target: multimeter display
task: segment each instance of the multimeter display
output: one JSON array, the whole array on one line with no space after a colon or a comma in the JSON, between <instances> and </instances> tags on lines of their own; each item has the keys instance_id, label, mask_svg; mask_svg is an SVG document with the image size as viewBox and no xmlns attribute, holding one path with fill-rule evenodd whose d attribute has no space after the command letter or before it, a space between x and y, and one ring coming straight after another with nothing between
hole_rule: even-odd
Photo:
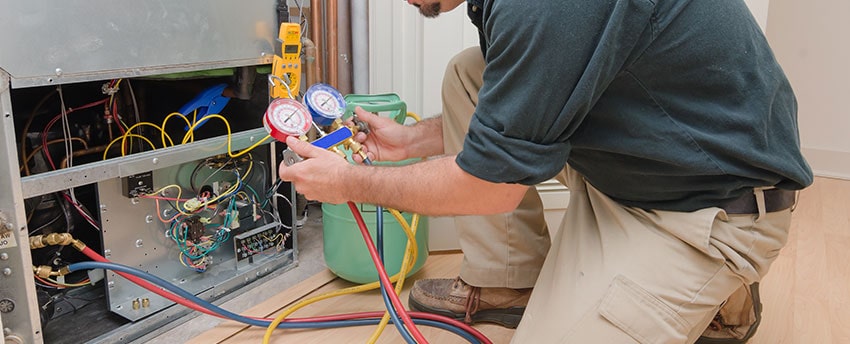
<instances>
[{"instance_id":1,"label":"multimeter display","mask_svg":"<svg viewBox=\"0 0 850 344\"><path fill-rule=\"evenodd\" d=\"M300 89L301 69L301 28L298 23L281 23L278 39L282 42L282 56L274 56L272 66L272 74L277 77L277 82L272 85L270 91L272 98L296 98ZM283 81L287 85L282 85Z\"/></svg>"}]
</instances>

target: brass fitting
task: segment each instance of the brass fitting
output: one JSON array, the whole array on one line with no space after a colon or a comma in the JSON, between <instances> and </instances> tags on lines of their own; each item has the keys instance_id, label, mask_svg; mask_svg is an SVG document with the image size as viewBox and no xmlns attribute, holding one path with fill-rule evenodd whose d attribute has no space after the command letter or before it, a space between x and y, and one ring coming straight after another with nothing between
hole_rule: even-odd
<instances>
[{"instance_id":1,"label":"brass fitting","mask_svg":"<svg viewBox=\"0 0 850 344\"><path fill-rule=\"evenodd\" d=\"M72 247L79 251L83 251L87 246L86 244L79 240L74 239L71 245L72 245Z\"/></svg>"},{"instance_id":2,"label":"brass fitting","mask_svg":"<svg viewBox=\"0 0 850 344\"><path fill-rule=\"evenodd\" d=\"M52 267L43 265L41 266L33 266L33 270L34 274L41 278L47 278L51 276L55 276L59 275L59 272L55 271L52 270Z\"/></svg>"},{"instance_id":3,"label":"brass fitting","mask_svg":"<svg viewBox=\"0 0 850 344\"><path fill-rule=\"evenodd\" d=\"M64 266L66 267L62 267L58 272L59 277L60 276L64 276L71 273L69 266Z\"/></svg>"},{"instance_id":4,"label":"brass fitting","mask_svg":"<svg viewBox=\"0 0 850 344\"><path fill-rule=\"evenodd\" d=\"M38 235L30 237L30 249L36 249L48 246L59 245L63 246L72 245L77 249L80 250L84 249L86 245L78 240L74 239L72 235L68 233L52 233L45 235Z\"/></svg>"},{"instance_id":5,"label":"brass fitting","mask_svg":"<svg viewBox=\"0 0 850 344\"><path fill-rule=\"evenodd\" d=\"M66 246L72 243L74 239L72 235L68 233L51 233L46 236L44 240L49 245L57 245Z\"/></svg>"},{"instance_id":6,"label":"brass fitting","mask_svg":"<svg viewBox=\"0 0 850 344\"><path fill-rule=\"evenodd\" d=\"M358 142L352 139L353 138L349 138L344 141L343 140L343 145L350 149L353 153L359 154L364 160L368 158L367 157L366 153L362 150L363 146Z\"/></svg>"},{"instance_id":7,"label":"brass fitting","mask_svg":"<svg viewBox=\"0 0 850 344\"><path fill-rule=\"evenodd\" d=\"M335 153L341 157L343 158L347 158L346 157L345 153L341 151L335 146L330 148L329 149L329 150Z\"/></svg>"},{"instance_id":8,"label":"brass fitting","mask_svg":"<svg viewBox=\"0 0 850 344\"><path fill-rule=\"evenodd\" d=\"M141 306L141 302L139 298L132 300L132 309L135 310L139 310Z\"/></svg>"},{"instance_id":9,"label":"brass fitting","mask_svg":"<svg viewBox=\"0 0 850 344\"><path fill-rule=\"evenodd\" d=\"M150 299L148 298L144 298L141 300L141 304L143 308L148 308L150 305Z\"/></svg>"},{"instance_id":10,"label":"brass fitting","mask_svg":"<svg viewBox=\"0 0 850 344\"><path fill-rule=\"evenodd\" d=\"M42 240L43 235L38 235L30 237L29 238L30 244L30 248L33 249L37 249L42 248L47 246L46 243L43 243Z\"/></svg>"}]
</instances>

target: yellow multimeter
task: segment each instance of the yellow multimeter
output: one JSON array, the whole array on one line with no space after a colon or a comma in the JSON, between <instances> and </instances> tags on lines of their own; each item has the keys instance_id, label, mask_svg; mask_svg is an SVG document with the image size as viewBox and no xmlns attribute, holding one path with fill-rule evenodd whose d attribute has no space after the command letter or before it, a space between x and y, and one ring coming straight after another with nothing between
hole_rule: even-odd
<instances>
[{"instance_id":1,"label":"yellow multimeter","mask_svg":"<svg viewBox=\"0 0 850 344\"><path fill-rule=\"evenodd\" d=\"M272 74L277 78L272 78L271 96L274 98L296 98L299 92L301 73L301 61L300 57L302 45L301 44L301 28L299 24L285 22L280 25L279 38L282 44L281 56L274 55L272 69Z\"/></svg>"}]
</instances>

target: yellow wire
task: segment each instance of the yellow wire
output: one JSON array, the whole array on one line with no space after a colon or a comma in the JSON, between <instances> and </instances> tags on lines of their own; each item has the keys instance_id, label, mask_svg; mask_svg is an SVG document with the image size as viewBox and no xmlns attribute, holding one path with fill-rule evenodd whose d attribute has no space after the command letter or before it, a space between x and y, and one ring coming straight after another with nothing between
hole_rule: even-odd
<instances>
[{"instance_id":1,"label":"yellow wire","mask_svg":"<svg viewBox=\"0 0 850 344\"><path fill-rule=\"evenodd\" d=\"M380 287L380 281L347 288L323 294L301 301L286 309L271 322L266 331L263 340L263 344L269 344L271 337L274 330L285 318L297 310L315 302L342 295L352 294L365 291L376 289ZM408 238L408 246L404 257L412 260L408 266L414 266L418 253L418 248L416 242L415 233L417 229L416 227L411 228L403 217L397 217L401 226ZM391 283L401 279L403 280L403 270L390 278ZM414 215L416 220L418 226L418 215ZM396 210L388 209L392 212L398 213ZM411 253L412 259L406 254ZM402 264L403 269L406 266Z\"/></svg>"},{"instance_id":2,"label":"yellow wire","mask_svg":"<svg viewBox=\"0 0 850 344\"><path fill-rule=\"evenodd\" d=\"M140 122L135 124L126 130L125 134L121 136L122 141L121 152L122 152L122 156L126 155L125 145L126 139L129 135L134 135L130 132L137 127L142 126L149 126L153 127L162 132L171 144L173 147L173 142L169 135L164 132L163 128L152 123L148 122ZM163 147L167 147L165 140L163 138Z\"/></svg>"},{"instance_id":3,"label":"yellow wire","mask_svg":"<svg viewBox=\"0 0 850 344\"><path fill-rule=\"evenodd\" d=\"M211 114L204 117L204 120L212 118L217 118L224 122L227 130L227 148L228 154L231 158L235 158L245 154L249 152L262 144L272 136L267 135L262 139L255 143L251 146L243 150L236 154L232 153L231 134L232 136L231 128L228 121L223 116L216 114ZM191 138L191 133L201 124L206 121L200 121L191 126L182 141L183 144L187 143Z\"/></svg>"},{"instance_id":4,"label":"yellow wire","mask_svg":"<svg viewBox=\"0 0 850 344\"><path fill-rule=\"evenodd\" d=\"M396 295L399 295L402 289L407 274L413 267L415 263L415 253L414 253L412 262L405 264L410 258L410 253L418 251L415 246L411 247L411 244L416 245L415 237L414 240L408 240L403 259L398 281L395 286L395 291ZM387 310L370 338L367 343L371 344L375 344L390 320L390 315L388 310ZM401 223L406 221L396 209L389 209L390 213ZM411 224L414 229L418 227L419 214L413 214Z\"/></svg>"},{"instance_id":5,"label":"yellow wire","mask_svg":"<svg viewBox=\"0 0 850 344\"><path fill-rule=\"evenodd\" d=\"M162 137L163 145L165 142L165 137L166 133L164 130L168 121L171 117L177 116L184 120L189 128L193 125L192 124L182 113L176 112L172 112L164 118L161 128L163 129L162 132Z\"/></svg>"},{"instance_id":6,"label":"yellow wire","mask_svg":"<svg viewBox=\"0 0 850 344\"><path fill-rule=\"evenodd\" d=\"M148 143L152 148L152 149L156 149L155 145L148 139L143 136L135 134L130 134L129 131L124 136L116 138L109 143L104 151L103 158L103 160L106 160L110 147L119 140L122 140L123 138L130 137L136 137L141 139Z\"/></svg>"},{"instance_id":7,"label":"yellow wire","mask_svg":"<svg viewBox=\"0 0 850 344\"><path fill-rule=\"evenodd\" d=\"M253 165L253 159L249 153L250 160L249 161L248 169L247 167L245 174L241 178L243 182L244 182L250 173L252 169Z\"/></svg>"},{"instance_id":8,"label":"yellow wire","mask_svg":"<svg viewBox=\"0 0 850 344\"><path fill-rule=\"evenodd\" d=\"M154 192L147 194L149 196L157 196L165 190L171 188L175 188L178 190L175 199L180 199L182 192L182 187L176 184L171 184L163 187ZM175 200L174 203L175 208L180 214L188 216L193 215L190 213L184 212L179 205L179 201ZM204 204L197 209L203 208L207 204Z\"/></svg>"}]
</instances>

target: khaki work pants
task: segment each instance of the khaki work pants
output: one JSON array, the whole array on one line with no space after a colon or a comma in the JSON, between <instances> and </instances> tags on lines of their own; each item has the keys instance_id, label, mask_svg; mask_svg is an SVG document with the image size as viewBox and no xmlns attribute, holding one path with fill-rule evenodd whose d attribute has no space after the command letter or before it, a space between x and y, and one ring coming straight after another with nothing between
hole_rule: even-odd
<instances>
[{"instance_id":1,"label":"khaki work pants","mask_svg":"<svg viewBox=\"0 0 850 344\"><path fill-rule=\"evenodd\" d=\"M535 288L512 343L689 343L695 341L707 326L723 301L739 287L759 281L786 242L790 219L790 210L758 215L727 215L721 208L708 208L692 212L649 211L622 206L588 184L579 173L567 167L556 178L570 189L570 202L562 223L550 243L540 198L532 187L514 212L489 216L461 216L454 219L464 257L460 274L467 283L482 287ZM443 131L446 154L454 154L461 150L482 82L484 63L479 47L472 47L458 54L448 65L443 83Z\"/></svg>"}]
</instances>

